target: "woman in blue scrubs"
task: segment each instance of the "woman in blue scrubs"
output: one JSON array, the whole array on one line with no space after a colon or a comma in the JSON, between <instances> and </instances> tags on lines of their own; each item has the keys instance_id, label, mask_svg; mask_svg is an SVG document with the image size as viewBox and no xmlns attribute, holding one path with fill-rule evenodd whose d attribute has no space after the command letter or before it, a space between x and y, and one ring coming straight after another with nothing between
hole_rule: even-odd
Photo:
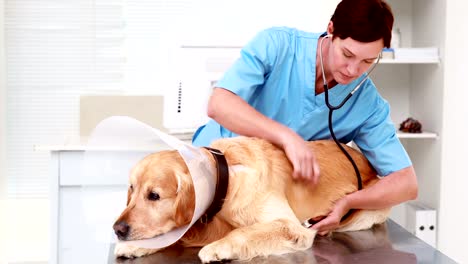
<instances>
[{"instance_id":1,"label":"woman in blue scrubs","mask_svg":"<svg viewBox=\"0 0 468 264\"><path fill-rule=\"evenodd\" d=\"M208 115L212 120L198 129L193 138L193 145L207 146L215 139L240 135L263 138L282 148L295 169L292 177L315 184L319 181L320 171L313 152L306 146L305 141L331 138L328 126L328 109L325 103L323 72L328 83L330 104L337 105L358 85L383 48L390 46L393 15L388 4L380 0L342 0L338 5L328 25L326 33L309 33L290 28L270 28L259 33L242 49L240 57L218 82L209 100ZM417 179L411 162L396 134L396 129L390 118L390 108L388 103L378 92L372 80L367 79L360 88L341 109L334 111L333 126L338 141L346 143L353 140L381 176L385 176L374 186L348 195L338 201L327 217L313 226L323 235L338 225L341 218L349 209L380 209L389 207L417 197ZM323 59L323 71L320 58L320 52Z\"/></svg>"}]
</instances>

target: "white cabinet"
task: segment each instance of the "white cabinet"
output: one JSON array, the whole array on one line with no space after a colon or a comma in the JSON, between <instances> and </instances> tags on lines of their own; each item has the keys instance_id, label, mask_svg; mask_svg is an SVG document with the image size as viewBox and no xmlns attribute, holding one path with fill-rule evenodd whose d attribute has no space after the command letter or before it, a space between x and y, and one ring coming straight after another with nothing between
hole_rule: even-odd
<instances>
[{"instance_id":1,"label":"white cabinet","mask_svg":"<svg viewBox=\"0 0 468 264\"><path fill-rule=\"evenodd\" d=\"M125 208L127 196L128 180L132 168L137 162L150 153L168 149L167 145L154 145L132 149L113 147L92 147L80 143L75 145L67 144L63 145L42 147L39 149L51 151L50 173L49 177L50 185L51 216L50 235L50 264L108 263L110 245L114 238L112 226L119 215ZM176 134L175 136L186 143L190 142L191 135L185 134Z\"/></svg>"},{"instance_id":2,"label":"white cabinet","mask_svg":"<svg viewBox=\"0 0 468 264\"><path fill-rule=\"evenodd\" d=\"M58 251L57 253L58 263L98 263L99 261L103 264L108 257L110 243L107 243L103 240L99 242L96 238L96 231L87 222L85 213L83 209L80 186L61 186L60 190L58 235ZM107 231L103 230L110 237L112 230L112 225L108 225ZM109 191L103 186L100 191L104 194Z\"/></svg>"},{"instance_id":3,"label":"white cabinet","mask_svg":"<svg viewBox=\"0 0 468 264\"><path fill-rule=\"evenodd\" d=\"M74 147L58 147L51 150L51 162L50 166L51 234L50 238L51 244L50 263L62 263L66 264L83 263L107 263L111 243L114 239L112 226L115 220L123 210L126 204L129 172L137 161L152 152L167 149L167 147L150 147L154 150L118 150L111 153L107 150L90 150L83 146ZM93 157L92 172L86 169L88 165L86 159ZM112 166L119 162L121 166Z\"/></svg>"},{"instance_id":4,"label":"white cabinet","mask_svg":"<svg viewBox=\"0 0 468 264\"><path fill-rule=\"evenodd\" d=\"M122 192L123 198L115 203L125 203L125 191L128 186L110 183L105 185L99 183L91 187L90 182L85 182L80 179L83 166L83 159L85 151L81 150L71 151L73 150L59 151L60 150L51 152L51 190L50 194L51 204L51 251L49 263L64 263L68 264L81 263L107 263L110 243L109 240L112 234L112 224L102 230L97 230L90 224L89 217L96 217L108 222L119 215L110 215L105 213L108 209L102 205L102 201L96 201L95 205L87 202L86 206L91 206L84 210L84 200L89 193L84 191L84 185L94 189L103 195L118 191ZM103 234L107 236L107 241L96 236ZM86 215L94 211L100 211L100 214Z\"/></svg>"}]
</instances>

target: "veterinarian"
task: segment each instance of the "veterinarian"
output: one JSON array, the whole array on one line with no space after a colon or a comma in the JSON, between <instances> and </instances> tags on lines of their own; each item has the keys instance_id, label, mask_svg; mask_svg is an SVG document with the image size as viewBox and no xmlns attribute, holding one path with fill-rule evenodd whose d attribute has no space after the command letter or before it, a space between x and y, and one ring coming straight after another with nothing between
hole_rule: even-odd
<instances>
[{"instance_id":1,"label":"veterinarian","mask_svg":"<svg viewBox=\"0 0 468 264\"><path fill-rule=\"evenodd\" d=\"M331 138L327 122L329 113L324 96L324 90L327 86L331 105L338 105L363 81L362 85L339 110L334 111L332 126L338 141L345 143L354 141L382 178L379 182L370 188L352 193L337 201L332 211L323 219L313 226L322 235L337 226L344 215L351 209L380 209L392 206L417 197L417 179L410 158L397 137L395 127L391 120L389 104L378 92L372 80L367 78L366 74L378 57L382 49L390 46L393 15L388 4L380 0L341 0L329 22L326 33L309 33L290 28L271 28L258 33L242 50L239 58L225 74L214 89L208 104L208 116L213 119L198 129L193 138L193 145L207 146L215 139L240 135L263 138L282 148L292 164L294 171L293 178L310 182L312 189L320 179L320 169L311 150L306 146L305 141Z\"/></svg>"}]
</instances>

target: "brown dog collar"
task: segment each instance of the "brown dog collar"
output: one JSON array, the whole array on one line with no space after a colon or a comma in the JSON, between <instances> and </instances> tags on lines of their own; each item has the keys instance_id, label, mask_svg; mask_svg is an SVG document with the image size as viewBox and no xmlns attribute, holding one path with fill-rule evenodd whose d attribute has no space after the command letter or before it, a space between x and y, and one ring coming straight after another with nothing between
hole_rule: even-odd
<instances>
[{"instance_id":1,"label":"brown dog collar","mask_svg":"<svg viewBox=\"0 0 468 264\"><path fill-rule=\"evenodd\" d=\"M229 171L226 159L223 153L219 150L208 147L203 147L206 149L212 154L216 162L217 171L216 175L217 179L215 193L213 200L210 206L200 218L199 221L204 224L208 224L213 218L221 209L223 205L227 192L229 181Z\"/></svg>"}]
</instances>

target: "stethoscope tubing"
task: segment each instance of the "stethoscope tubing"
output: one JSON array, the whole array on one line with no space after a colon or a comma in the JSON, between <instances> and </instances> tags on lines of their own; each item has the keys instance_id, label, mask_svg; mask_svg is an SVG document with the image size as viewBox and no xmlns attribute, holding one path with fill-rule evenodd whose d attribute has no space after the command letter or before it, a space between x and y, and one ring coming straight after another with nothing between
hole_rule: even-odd
<instances>
[{"instance_id":1,"label":"stethoscope tubing","mask_svg":"<svg viewBox=\"0 0 468 264\"><path fill-rule=\"evenodd\" d=\"M328 125L330 133L333 139L336 144L345 155L353 166L356 176L358 184L358 190L362 190L362 181L360 173L358 168L351 156L344 148L337 139L333 130L332 121L332 115L334 110L340 109L363 84L369 77L369 75L374 69L380 60L380 55L377 60L366 73L365 77L361 80L357 86L343 99L341 103L335 106L330 104L328 94L328 87L326 79L325 74L323 63L322 48L322 43L325 38L329 38L331 35L326 35L320 40L319 47L319 54L321 66L322 75L324 84L325 100L327 107L329 108ZM308 228L312 226L317 222L312 219L307 219L301 224ZM341 222L348 218L356 209L351 209L341 218L340 222Z\"/></svg>"},{"instance_id":2,"label":"stethoscope tubing","mask_svg":"<svg viewBox=\"0 0 468 264\"><path fill-rule=\"evenodd\" d=\"M377 60L366 73L365 76L347 96L343 99L341 103L335 106L329 102L328 90L328 86L325 74L323 61L323 57L322 52L323 54L322 46L323 40L331 36L327 34L320 40L319 51L319 55L321 67L324 88L325 96L325 102L329 110L328 126L331 135L336 144L345 155L351 163L355 171L357 179L358 185L358 190L362 190L362 181L360 173L358 168L351 156L344 148L337 139L334 132L332 122L332 117L333 111L341 108L351 97L357 90L361 88L364 82L368 79L370 74L374 69L380 60L380 54L377 59Z\"/></svg>"}]
</instances>

